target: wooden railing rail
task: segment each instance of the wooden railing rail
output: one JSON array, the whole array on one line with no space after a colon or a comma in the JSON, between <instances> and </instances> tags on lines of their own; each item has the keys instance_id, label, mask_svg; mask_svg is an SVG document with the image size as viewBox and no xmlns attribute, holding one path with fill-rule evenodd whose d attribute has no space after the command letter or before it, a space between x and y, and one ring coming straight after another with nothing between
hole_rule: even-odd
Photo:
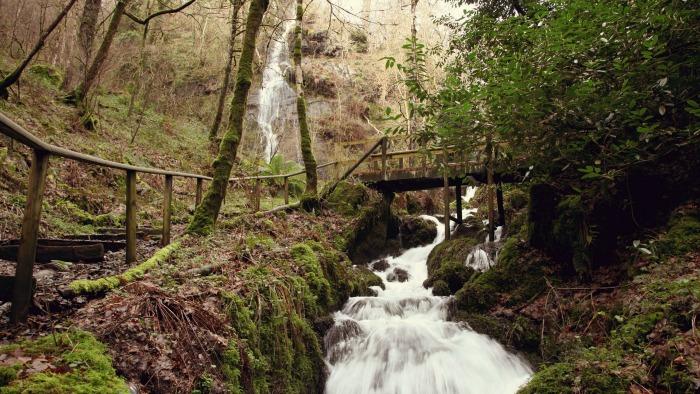
<instances>
[{"instance_id":1,"label":"wooden railing rail","mask_svg":"<svg viewBox=\"0 0 700 394\"><path fill-rule=\"evenodd\" d=\"M89 164L125 171L126 185L126 262L130 263L136 260L137 216L137 194L136 190L137 172L165 176L163 207L163 223L161 243L166 246L170 241L173 192L173 177L196 179L195 206L201 204L203 193L203 181L213 179L205 175L147 167L137 166L112 161L60 147L46 142L24 129L0 112L0 133L29 147L32 151L33 158L30 169L26 203L22 224L13 289L11 316L12 321L20 321L26 318L32 300L32 290L33 268L35 262L43 198L50 157L55 156ZM283 178L285 182L285 203L288 203L289 177L305 174L303 170L294 173L268 176L252 176L230 179L230 181L253 179L256 183L256 196L255 209L260 210L260 184L262 179ZM336 161L317 166L323 168L333 165L337 166L340 164Z\"/></svg>"}]
</instances>

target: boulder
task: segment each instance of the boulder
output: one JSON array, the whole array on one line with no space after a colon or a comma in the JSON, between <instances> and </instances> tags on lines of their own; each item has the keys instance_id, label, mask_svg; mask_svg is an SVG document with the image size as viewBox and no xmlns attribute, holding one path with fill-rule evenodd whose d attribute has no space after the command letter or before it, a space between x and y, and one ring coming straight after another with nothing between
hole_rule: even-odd
<instances>
[{"instance_id":1,"label":"boulder","mask_svg":"<svg viewBox=\"0 0 700 394\"><path fill-rule=\"evenodd\" d=\"M407 249L427 245L433 242L437 235L437 227L434 222L415 216L409 216L401 219L399 230L402 248Z\"/></svg>"},{"instance_id":2,"label":"boulder","mask_svg":"<svg viewBox=\"0 0 700 394\"><path fill-rule=\"evenodd\" d=\"M409 279L409 275L407 271L403 269L397 267L389 274L387 276L387 280L391 282L397 281L400 282L405 282Z\"/></svg>"}]
</instances>

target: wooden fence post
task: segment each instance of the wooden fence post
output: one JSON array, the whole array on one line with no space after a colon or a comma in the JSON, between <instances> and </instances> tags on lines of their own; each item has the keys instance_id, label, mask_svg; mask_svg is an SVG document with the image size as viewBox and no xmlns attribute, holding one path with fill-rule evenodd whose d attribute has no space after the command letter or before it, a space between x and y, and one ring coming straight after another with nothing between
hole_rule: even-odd
<instances>
[{"instance_id":1,"label":"wooden fence post","mask_svg":"<svg viewBox=\"0 0 700 394\"><path fill-rule=\"evenodd\" d=\"M33 288L32 284L34 263L36 255L37 243L45 184L50 154L47 152L34 149L31 167L24 215L22 224L21 237L17 258L11 309L11 318L13 322L20 322L25 320L31 303Z\"/></svg>"},{"instance_id":2,"label":"wooden fence post","mask_svg":"<svg viewBox=\"0 0 700 394\"><path fill-rule=\"evenodd\" d=\"M126 177L126 262L129 263L135 262L137 258L136 251L137 220L136 191L136 172L132 170L127 170Z\"/></svg>"},{"instance_id":3,"label":"wooden fence post","mask_svg":"<svg viewBox=\"0 0 700 394\"><path fill-rule=\"evenodd\" d=\"M254 212L256 212L260 211L261 199L261 182L260 178L256 178L255 180L254 199Z\"/></svg>"},{"instance_id":4,"label":"wooden fence post","mask_svg":"<svg viewBox=\"0 0 700 394\"><path fill-rule=\"evenodd\" d=\"M382 178L384 181L388 180L387 165L387 149L388 141L386 137L383 137L381 145L381 162L382 174Z\"/></svg>"},{"instance_id":5,"label":"wooden fence post","mask_svg":"<svg viewBox=\"0 0 700 394\"><path fill-rule=\"evenodd\" d=\"M505 218L504 203L503 191L501 182L498 182L496 192L497 205L498 213L498 226L505 226L506 222Z\"/></svg>"},{"instance_id":6,"label":"wooden fence post","mask_svg":"<svg viewBox=\"0 0 700 394\"><path fill-rule=\"evenodd\" d=\"M289 204L289 177L285 176L284 179L284 204L287 205Z\"/></svg>"},{"instance_id":7,"label":"wooden fence post","mask_svg":"<svg viewBox=\"0 0 700 394\"><path fill-rule=\"evenodd\" d=\"M459 224L463 224L462 201L462 196L461 179L459 179L456 186L455 187L456 209L457 217Z\"/></svg>"},{"instance_id":8,"label":"wooden fence post","mask_svg":"<svg viewBox=\"0 0 700 394\"><path fill-rule=\"evenodd\" d=\"M195 205L195 209L200 204L202 200L203 180L204 179L198 178L196 180Z\"/></svg>"},{"instance_id":9,"label":"wooden fence post","mask_svg":"<svg viewBox=\"0 0 700 394\"><path fill-rule=\"evenodd\" d=\"M443 161L443 192L444 214L445 240L450 240L451 236L450 227L450 193L448 173L448 165L447 160L446 151L444 148L442 157Z\"/></svg>"},{"instance_id":10,"label":"wooden fence post","mask_svg":"<svg viewBox=\"0 0 700 394\"><path fill-rule=\"evenodd\" d=\"M163 199L163 222L161 244L164 247L170 243L171 227L172 202L173 184L173 175L166 175L165 178L164 194Z\"/></svg>"}]
</instances>

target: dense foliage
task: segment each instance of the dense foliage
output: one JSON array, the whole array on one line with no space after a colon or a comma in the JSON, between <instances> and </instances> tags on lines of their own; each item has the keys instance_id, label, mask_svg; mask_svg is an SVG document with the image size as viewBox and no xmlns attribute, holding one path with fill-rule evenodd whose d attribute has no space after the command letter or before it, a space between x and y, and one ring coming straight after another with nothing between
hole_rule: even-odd
<instances>
[{"instance_id":1,"label":"dense foliage","mask_svg":"<svg viewBox=\"0 0 700 394\"><path fill-rule=\"evenodd\" d=\"M700 61L700 11L694 2L653 0L633 1L600 1L559 0L531 6L528 15L506 18L495 18L489 13L474 12L454 26L456 34L449 47L450 61L445 64L448 74L442 90L434 95L421 90L420 82L411 87L421 93L423 101L416 109L432 116L431 126L424 131L434 138L442 138L461 145L482 140L485 135L495 135L503 151L511 157L526 158L542 174L565 173L584 180L613 180L631 166L652 160L698 140L700 109L697 100L700 79L697 72Z\"/></svg>"},{"instance_id":2,"label":"dense foliage","mask_svg":"<svg viewBox=\"0 0 700 394\"><path fill-rule=\"evenodd\" d=\"M460 20L448 22L454 33L443 57L446 76L440 89L432 92L424 86L431 77L424 72L424 47L411 55L418 63L397 66L407 75L406 84L418 99L411 108L426 120L414 139L457 145L466 151L480 152L494 140L499 170L532 168L531 177L554 186L559 197L576 196L577 208L585 216L600 208L601 196L618 196L613 204L633 206L636 202L627 202L630 174L668 166L661 178L669 178L668 174L680 173L685 176L668 181L676 187L692 176L697 164L695 157L700 139L699 69L700 63L700 9L697 2L678 0L597 1L571 0L527 2L525 12L494 12L493 2L481 1ZM584 231L588 244L595 236L594 231ZM673 194L677 192L667 187L662 193ZM393 66L395 61L389 58L386 65Z\"/></svg>"}]
</instances>

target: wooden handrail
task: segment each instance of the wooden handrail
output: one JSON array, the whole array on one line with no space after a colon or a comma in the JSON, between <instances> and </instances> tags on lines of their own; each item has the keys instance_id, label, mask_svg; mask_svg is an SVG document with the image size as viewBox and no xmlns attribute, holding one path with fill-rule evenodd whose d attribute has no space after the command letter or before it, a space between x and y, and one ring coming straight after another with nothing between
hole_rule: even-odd
<instances>
[{"instance_id":1,"label":"wooden handrail","mask_svg":"<svg viewBox=\"0 0 700 394\"><path fill-rule=\"evenodd\" d=\"M306 170L300 170L293 173L282 174L278 175L267 175L249 176L233 178L229 178L229 182L248 180L258 180L258 179L262 180L267 179L282 178L286 178L304 174ZM323 168L339 163L338 161L334 161L317 166L317 170Z\"/></svg>"},{"instance_id":2,"label":"wooden handrail","mask_svg":"<svg viewBox=\"0 0 700 394\"><path fill-rule=\"evenodd\" d=\"M198 205L202 199L202 186L204 180L213 180L208 176L184 172L137 166L112 161L57 146L46 142L29 132L0 112L0 132L32 149L33 158L29 176L29 187L22 225L22 232L18 252L16 273L14 278L11 315L12 321L21 321L26 319L32 297L33 266L35 261L42 203L50 156L56 156L76 161L125 171L126 179L126 259L128 264L136 260L137 206L137 195L136 191L137 173L145 173L165 176L165 185L163 205L163 225L162 244L168 243L170 239L170 220L172 212L173 177L191 178L196 180L195 204ZM304 170L288 174L231 178L230 180L254 179L256 184L256 210L260 209L260 184L262 179L285 178L285 201L288 200L287 190L289 177L303 174ZM316 167L321 168L340 163L335 161Z\"/></svg>"},{"instance_id":3,"label":"wooden handrail","mask_svg":"<svg viewBox=\"0 0 700 394\"><path fill-rule=\"evenodd\" d=\"M177 171L173 171L156 168L136 166L112 161L60 147L45 142L15 123L2 113L0 111L0 131L7 136L24 144L31 148L42 151L47 152L52 155L86 163L122 170L153 174L174 176L199 179L211 180L212 178L208 176Z\"/></svg>"},{"instance_id":4,"label":"wooden handrail","mask_svg":"<svg viewBox=\"0 0 700 394\"><path fill-rule=\"evenodd\" d=\"M341 181L345 179L351 175L357 167L358 167L378 148L386 141L386 137L382 137L372 145L372 147L367 150L363 156L359 159L341 176L321 195L320 199L323 200L327 198L333 191Z\"/></svg>"}]
</instances>

